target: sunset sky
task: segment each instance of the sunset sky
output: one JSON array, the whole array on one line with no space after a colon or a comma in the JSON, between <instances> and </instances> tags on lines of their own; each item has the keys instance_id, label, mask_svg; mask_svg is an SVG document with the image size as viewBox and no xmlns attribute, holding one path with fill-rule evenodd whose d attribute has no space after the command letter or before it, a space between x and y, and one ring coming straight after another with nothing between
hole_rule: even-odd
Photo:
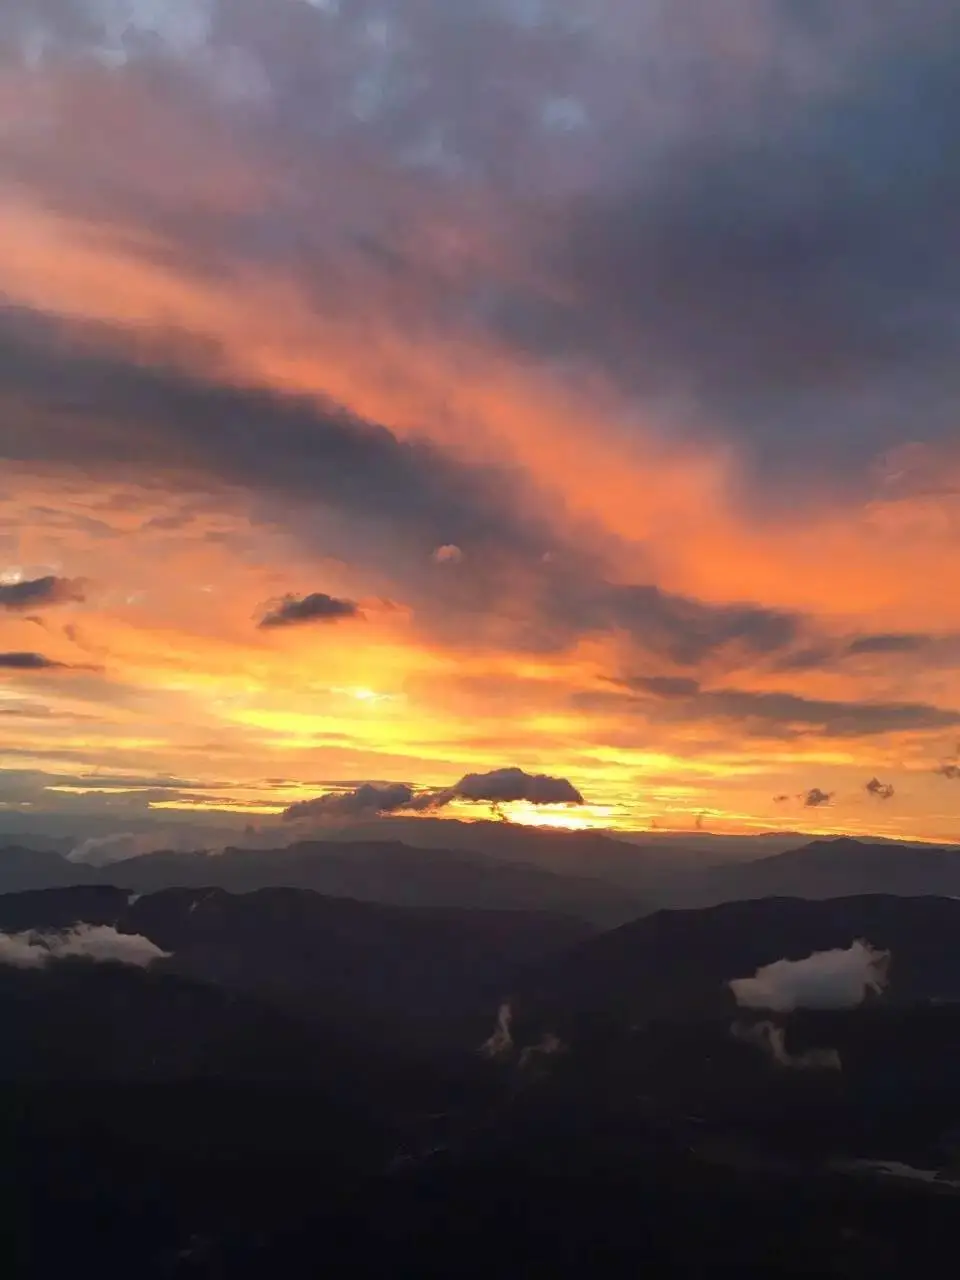
<instances>
[{"instance_id":1,"label":"sunset sky","mask_svg":"<svg viewBox=\"0 0 960 1280\"><path fill-rule=\"evenodd\" d=\"M624 828L799 829L960 840L960 359L959 0L174 0L2 0L0 21L0 805L13 812L170 809L262 815L372 781L443 796L445 814L490 816L458 779L511 768L568 781L585 803L554 803L550 788L502 809L517 821Z\"/></svg>"}]
</instances>

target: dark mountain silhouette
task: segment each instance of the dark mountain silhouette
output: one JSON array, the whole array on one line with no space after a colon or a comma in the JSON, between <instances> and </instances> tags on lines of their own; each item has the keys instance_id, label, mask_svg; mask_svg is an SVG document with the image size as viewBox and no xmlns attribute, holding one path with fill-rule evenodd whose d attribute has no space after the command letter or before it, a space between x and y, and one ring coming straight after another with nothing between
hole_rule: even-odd
<instances>
[{"instance_id":1,"label":"dark mountain silhouette","mask_svg":"<svg viewBox=\"0 0 960 1280\"><path fill-rule=\"evenodd\" d=\"M664 911L587 942L550 961L514 997L513 1037L518 1046L537 1042L548 1029L560 1037L566 1050L550 1060L546 1082L534 1089L514 1053L511 1069L544 1143L605 1128L609 1123L625 1132L652 1127L670 1139L730 1168L773 1168L799 1160L818 1170L835 1157L901 1161L927 1169L960 1169L960 1081L955 1070L960 1044L960 901L869 896L828 901L774 899L723 905L698 911ZM773 1010L739 1008L728 984L780 959L803 960L814 952L847 948L859 937L891 952L888 987L879 995L868 991L859 1007Z\"/></svg>"},{"instance_id":2,"label":"dark mountain silhouette","mask_svg":"<svg viewBox=\"0 0 960 1280\"><path fill-rule=\"evenodd\" d=\"M662 886L671 883L675 876L728 860L730 855L722 855L710 846L697 848L695 838L679 834L673 838L656 840L645 835L629 839L601 831L566 831L501 822L422 818L385 817L374 822L341 829L334 838L346 844L381 839L397 839L423 848L452 849L488 858L504 864L531 865L564 876L599 880L639 899L656 899Z\"/></svg>"},{"instance_id":3,"label":"dark mountain silhouette","mask_svg":"<svg viewBox=\"0 0 960 1280\"><path fill-rule=\"evenodd\" d=\"M405 908L326 897L306 890L276 888L235 895L219 888L175 889L142 896L109 885L0 895L0 929L7 932L64 929L77 922L114 925L122 933L141 934L172 956L156 967L232 989L267 995L291 1009L308 1013L339 1011L358 1021L367 1018L457 1018L495 1005L501 987L548 954L583 940L594 931L580 920L543 913L492 912L434 908Z\"/></svg>"},{"instance_id":4,"label":"dark mountain silhouette","mask_svg":"<svg viewBox=\"0 0 960 1280\"><path fill-rule=\"evenodd\" d=\"M301 842L285 848L261 849L229 848L219 855L162 851L116 862L101 869L69 862L50 851L33 856L29 850L0 850L0 893L73 884L110 883L146 893L166 888L217 885L235 893L279 886L312 890L329 895L406 906L475 908L499 910L553 911L577 916L607 928L640 915L647 908L638 898L601 880L562 875L530 865L509 865L481 855L441 849L419 849L396 842Z\"/></svg>"},{"instance_id":5,"label":"dark mountain silhouette","mask_svg":"<svg viewBox=\"0 0 960 1280\"><path fill-rule=\"evenodd\" d=\"M960 849L867 843L848 838L813 841L800 847L759 860L703 870L701 874L677 881L669 891L676 904L693 906L766 897L796 897L823 899L872 893L911 896L935 895L960 896Z\"/></svg>"},{"instance_id":6,"label":"dark mountain silhouette","mask_svg":"<svg viewBox=\"0 0 960 1280\"><path fill-rule=\"evenodd\" d=\"M147 970L69 959L32 971L0 965L0 1244L11 1275L40 1278L94 1259L101 1276L432 1275L681 1276L707 1274L874 1277L927 1274L955 1239L956 1205L950 1184L914 1186L831 1172L826 1157L856 1155L944 1162L960 1113L954 1067L960 1048L960 1008L946 1002L960 990L960 902L875 896L834 902L772 900L658 914L595 938L576 922L540 915L383 907L279 888L235 896L215 887L170 890L141 897L108 885L0 896L0 930L64 928L82 919L145 935L173 955ZM838 1045L843 1072L790 1072L730 1034L732 1002L723 984L773 960L849 943L859 935L894 951L889 994L858 1010L781 1017L790 1051ZM456 1002L489 1001L495 991L518 991L517 1041L549 1024L564 1033L566 1047L540 1071L483 1062ZM402 1030L425 1011L456 1031L464 1051L420 1052ZM410 1142L440 1120L446 1137Z\"/></svg>"},{"instance_id":7,"label":"dark mountain silhouette","mask_svg":"<svg viewBox=\"0 0 960 1280\"><path fill-rule=\"evenodd\" d=\"M870 893L960 896L960 849L836 839L814 841L774 855L717 865L718 851L688 850L674 842L631 843L594 832L550 832L493 823L397 819L404 835L431 848L361 836L362 831L342 832L336 839L299 842L284 848L228 848L220 855L160 851L97 868L68 861L53 851L12 847L0 850L0 893L69 885L111 883L145 893L175 887L217 885L236 893L276 886L310 889L324 894L399 905L547 911L577 916L608 929L648 913L654 906L695 907L766 897L830 898Z\"/></svg>"},{"instance_id":8,"label":"dark mountain silhouette","mask_svg":"<svg viewBox=\"0 0 960 1280\"><path fill-rule=\"evenodd\" d=\"M54 850L11 845L0 848L0 894L101 882L103 878L94 868L71 863Z\"/></svg>"},{"instance_id":9,"label":"dark mountain silhouette","mask_svg":"<svg viewBox=\"0 0 960 1280\"><path fill-rule=\"evenodd\" d=\"M859 938L893 954L886 1000L960 1000L960 900L932 897L909 898L878 894L823 901L777 898L728 903L696 910L664 910L587 941L545 963L528 990L531 1004L542 1003L560 1016L614 1009L635 1020L653 1017L731 1013L736 1006L727 984L781 958L799 960L814 952L848 947Z\"/></svg>"},{"instance_id":10,"label":"dark mountain silhouette","mask_svg":"<svg viewBox=\"0 0 960 1280\"><path fill-rule=\"evenodd\" d=\"M304 1025L263 1002L171 972L83 960L63 960L34 971L0 964L0 1009L6 1031L0 1051L0 1080L108 1081L218 1079L278 1081L311 1079L323 1061L324 1045Z\"/></svg>"},{"instance_id":11,"label":"dark mountain silhouette","mask_svg":"<svg viewBox=\"0 0 960 1280\"><path fill-rule=\"evenodd\" d=\"M698 906L761 896L832 897L873 891L914 895L960 893L960 848L944 848L881 840L867 842L847 839L811 841L801 834L764 833L745 837L720 837L706 833L616 835L594 831L555 831L507 823L445 819L380 818L377 822L342 828L330 841L353 847L397 839L424 849L456 851L508 866L536 867L556 874L616 886L634 902L682 906ZM622 921L592 917L611 926Z\"/></svg>"}]
</instances>

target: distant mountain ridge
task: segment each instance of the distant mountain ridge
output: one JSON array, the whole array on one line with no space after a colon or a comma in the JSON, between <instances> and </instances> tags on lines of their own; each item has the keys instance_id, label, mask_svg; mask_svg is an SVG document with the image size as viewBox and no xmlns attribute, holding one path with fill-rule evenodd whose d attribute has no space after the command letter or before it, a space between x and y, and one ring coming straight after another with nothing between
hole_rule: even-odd
<instances>
[{"instance_id":1,"label":"distant mountain ridge","mask_svg":"<svg viewBox=\"0 0 960 1280\"><path fill-rule=\"evenodd\" d=\"M904 896L960 896L960 849L953 847L929 847L871 843L844 837L813 841L797 848L754 861L711 868L674 885L674 901L679 905L695 906L768 897L794 897L824 899L873 893Z\"/></svg>"},{"instance_id":2,"label":"distant mountain ridge","mask_svg":"<svg viewBox=\"0 0 960 1280\"><path fill-rule=\"evenodd\" d=\"M960 848L860 841L849 838L815 840L769 856L718 864L681 848L628 843L595 833L552 833L522 829L497 831L495 824L406 823L405 832L437 841L444 832L462 845L473 843L477 848L420 847L393 840L341 839L299 842L280 848L229 847L222 853L157 851L98 867L72 862L50 849L0 848L0 893L105 883L143 893L178 887L217 887L240 893L273 887L301 888L336 897L407 906L555 912L584 919L600 928L613 928L662 907L698 907L767 897L832 898L871 894L960 897Z\"/></svg>"},{"instance_id":3,"label":"distant mountain ridge","mask_svg":"<svg viewBox=\"0 0 960 1280\"><path fill-rule=\"evenodd\" d=\"M847 837L810 840L809 836L765 833L751 838L717 837L704 833L680 833L668 839L655 832L623 839L602 831L552 831L513 824L401 818L387 819L338 832L332 840L348 849L376 841L378 831L426 849L476 857L505 866L535 868L563 877L585 879L615 887L636 901L657 906L698 906L759 896L833 897L871 892L960 895L960 846L938 846L886 840L860 840Z\"/></svg>"},{"instance_id":4,"label":"distant mountain ridge","mask_svg":"<svg viewBox=\"0 0 960 1280\"><path fill-rule=\"evenodd\" d=\"M648 905L622 888L589 877L564 875L531 865L506 863L481 855L441 849L421 849L396 842L337 843L312 841L271 849L228 848L221 854L158 851L97 868L69 861L53 852L0 848L0 893L98 883L144 892L180 887L219 887L239 893L274 887L309 889L330 896L407 906L558 912L587 920L608 928L644 913Z\"/></svg>"},{"instance_id":5,"label":"distant mountain ridge","mask_svg":"<svg viewBox=\"0 0 960 1280\"><path fill-rule=\"evenodd\" d=\"M570 917L534 912L397 907L323 896L309 890L269 888L236 895L219 888L174 889L138 896L118 887L89 885L0 896L0 932L59 931L79 923L114 926L120 933L142 935L171 956L152 969L265 998L297 1014L342 1014L352 1020L459 1017L495 1008L500 989L549 954L579 943L594 932L591 926Z\"/></svg>"},{"instance_id":6,"label":"distant mountain ridge","mask_svg":"<svg viewBox=\"0 0 960 1280\"><path fill-rule=\"evenodd\" d=\"M960 901L945 897L910 897L878 894L822 900L780 897L730 902L700 909L664 910L582 943L546 961L521 997L519 1006L563 1018L609 1010L632 1020L667 1017L734 1015L737 1007L728 984L780 959L800 960L815 952L847 948L858 938L891 953L890 983L883 999L896 1001L931 1000L960 1001Z\"/></svg>"}]
</instances>

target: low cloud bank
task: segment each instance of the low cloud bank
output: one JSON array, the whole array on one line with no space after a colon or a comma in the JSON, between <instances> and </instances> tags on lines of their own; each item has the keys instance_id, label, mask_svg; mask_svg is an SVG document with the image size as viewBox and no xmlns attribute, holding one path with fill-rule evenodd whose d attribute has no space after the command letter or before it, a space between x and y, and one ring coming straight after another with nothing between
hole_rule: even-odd
<instances>
[{"instance_id":1,"label":"low cloud bank","mask_svg":"<svg viewBox=\"0 0 960 1280\"><path fill-rule=\"evenodd\" d=\"M162 950L141 934L122 934L112 926L78 923L70 929L60 932L29 931L10 934L0 932L0 964L25 969L41 968L55 961L70 958L80 958L98 962L115 962L143 968L172 954Z\"/></svg>"},{"instance_id":2,"label":"low cloud bank","mask_svg":"<svg viewBox=\"0 0 960 1280\"><path fill-rule=\"evenodd\" d=\"M798 1009L844 1009L859 1006L870 992L879 995L887 984L891 953L877 950L864 940L856 940L849 948L817 952L799 961L782 959L758 969L752 977L731 980L729 985L740 1007L786 1012Z\"/></svg>"}]
</instances>

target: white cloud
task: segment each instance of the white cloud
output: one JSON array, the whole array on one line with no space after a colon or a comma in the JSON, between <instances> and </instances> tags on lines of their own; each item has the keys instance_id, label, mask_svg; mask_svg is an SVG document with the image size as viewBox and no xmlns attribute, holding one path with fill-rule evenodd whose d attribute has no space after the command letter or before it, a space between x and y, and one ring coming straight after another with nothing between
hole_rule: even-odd
<instances>
[{"instance_id":1,"label":"white cloud","mask_svg":"<svg viewBox=\"0 0 960 1280\"><path fill-rule=\"evenodd\" d=\"M99 962L116 962L145 968L156 960L167 958L171 953L165 952L141 934L120 934L114 926L79 923L62 932L44 932L33 930L14 934L0 933L0 964L21 968L41 968L56 960L71 958L82 958Z\"/></svg>"},{"instance_id":2,"label":"white cloud","mask_svg":"<svg viewBox=\"0 0 960 1280\"><path fill-rule=\"evenodd\" d=\"M848 948L817 952L798 962L782 959L758 969L752 977L732 980L729 984L737 1003L743 1007L785 1012L799 1008L816 1009L840 1009L857 1007L870 991L880 994L886 985L891 953L877 950L862 940L857 940Z\"/></svg>"}]
</instances>

